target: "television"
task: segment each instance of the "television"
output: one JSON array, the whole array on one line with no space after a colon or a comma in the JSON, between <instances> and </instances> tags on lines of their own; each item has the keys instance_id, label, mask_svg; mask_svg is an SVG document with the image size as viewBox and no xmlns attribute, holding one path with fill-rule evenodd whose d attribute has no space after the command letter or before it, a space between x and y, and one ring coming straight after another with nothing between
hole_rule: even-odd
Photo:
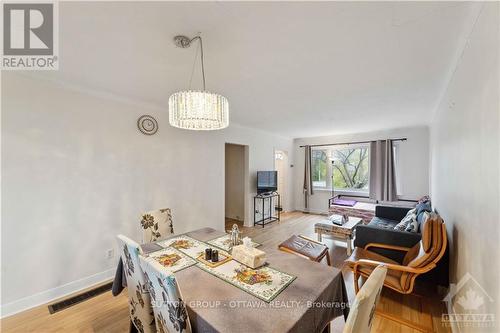
<instances>
[{"instance_id":1,"label":"television","mask_svg":"<svg viewBox=\"0 0 500 333\"><path fill-rule=\"evenodd\" d=\"M258 171L257 174L257 193L265 193L272 192L277 190L277 171Z\"/></svg>"}]
</instances>

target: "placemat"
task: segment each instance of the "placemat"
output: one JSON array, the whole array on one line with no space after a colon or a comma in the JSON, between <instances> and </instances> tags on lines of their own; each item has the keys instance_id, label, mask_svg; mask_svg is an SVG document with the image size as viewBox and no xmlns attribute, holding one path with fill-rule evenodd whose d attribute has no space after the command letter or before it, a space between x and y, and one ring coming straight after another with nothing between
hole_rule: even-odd
<instances>
[{"instance_id":1,"label":"placemat","mask_svg":"<svg viewBox=\"0 0 500 333\"><path fill-rule=\"evenodd\" d=\"M231 251L232 247L232 243L231 238L229 234L224 235L211 240L207 241L208 244L215 246L226 251ZM252 245L253 247L257 247L261 245L259 243L252 241Z\"/></svg>"},{"instance_id":2,"label":"placemat","mask_svg":"<svg viewBox=\"0 0 500 333\"><path fill-rule=\"evenodd\" d=\"M266 302L270 302L282 292L296 277L291 275L266 266L256 269L252 269L233 260L218 267L212 268L200 263L197 264L198 267L213 275Z\"/></svg>"},{"instance_id":3,"label":"placemat","mask_svg":"<svg viewBox=\"0 0 500 333\"><path fill-rule=\"evenodd\" d=\"M173 273L194 265L198 262L193 259L182 253L174 248L170 247L171 248L165 248L148 254L147 258L152 258Z\"/></svg>"},{"instance_id":4,"label":"placemat","mask_svg":"<svg viewBox=\"0 0 500 333\"><path fill-rule=\"evenodd\" d=\"M181 235L159 242L158 244L163 247L166 248L172 247L180 251L190 257L196 260L199 256L205 253L205 249L211 247L208 244L197 240L191 237L185 235ZM224 253L225 255L229 255L229 253Z\"/></svg>"}]
</instances>

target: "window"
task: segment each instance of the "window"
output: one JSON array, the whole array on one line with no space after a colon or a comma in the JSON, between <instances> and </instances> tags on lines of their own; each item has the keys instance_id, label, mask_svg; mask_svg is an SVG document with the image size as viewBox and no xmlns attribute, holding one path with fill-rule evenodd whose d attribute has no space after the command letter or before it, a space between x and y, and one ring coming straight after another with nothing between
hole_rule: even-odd
<instances>
[{"instance_id":1,"label":"window","mask_svg":"<svg viewBox=\"0 0 500 333\"><path fill-rule=\"evenodd\" d=\"M313 186L316 188L331 189L333 177L334 189L347 192L358 192L364 194L368 194L369 188L369 145L358 145L356 146L335 146L327 148L315 149L312 150L312 156Z\"/></svg>"},{"instance_id":2,"label":"window","mask_svg":"<svg viewBox=\"0 0 500 333\"><path fill-rule=\"evenodd\" d=\"M368 196L369 192L370 174L370 144L358 144L356 145L318 147L312 149L312 169L313 187L317 189L331 190L333 181L334 190L342 194L348 194ZM393 142L393 153L396 184L396 192L398 196L403 195L402 180L401 161L401 153L402 145L398 142Z\"/></svg>"},{"instance_id":3,"label":"window","mask_svg":"<svg viewBox=\"0 0 500 333\"><path fill-rule=\"evenodd\" d=\"M313 183L313 187L324 188L327 186L328 159L326 150L312 150L311 155L312 179Z\"/></svg>"},{"instance_id":4,"label":"window","mask_svg":"<svg viewBox=\"0 0 500 333\"><path fill-rule=\"evenodd\" d=\"M333 169L333 180L335 189L348 190L353 191L368 192L369 186L369 146L361 146L361 147L333 149L332 151Z\"/></svg>"}]
</instances>

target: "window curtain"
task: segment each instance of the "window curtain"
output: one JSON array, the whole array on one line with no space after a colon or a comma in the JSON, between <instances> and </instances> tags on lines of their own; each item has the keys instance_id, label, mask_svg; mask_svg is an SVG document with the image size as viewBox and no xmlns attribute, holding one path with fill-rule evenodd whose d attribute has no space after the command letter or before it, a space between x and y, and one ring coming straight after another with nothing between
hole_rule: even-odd
<instances>
[{"instance_id":1,"label":"window curtain","mask_svg":"<svg viewBox=\"0 0 500 333\"><path fill-rule=\"evenodd\" d=\"M370 194L370 198L379 201L397 201L395 170L393 151L393 144L392 140L379 140L370 142Z\"/></svg>"},{"instance_id":2,"label":"window curtain","mask_svg":"<svg viewBox=\"0 0 500 333\"><path fill-rule=\"evenodd\" d=\"M304 206L307 210L309 207L309 196L314 194L312 180L312 151L311 146L307 145L306 145L304 151L305 149L305 156L304 179L303 189L304 197Z\"/></svg>"}]
</instances>

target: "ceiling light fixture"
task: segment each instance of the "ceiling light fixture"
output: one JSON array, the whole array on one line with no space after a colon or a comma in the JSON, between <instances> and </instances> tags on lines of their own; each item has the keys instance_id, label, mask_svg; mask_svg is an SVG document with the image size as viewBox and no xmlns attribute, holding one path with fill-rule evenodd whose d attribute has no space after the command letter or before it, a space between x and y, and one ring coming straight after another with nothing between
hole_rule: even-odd
<instances>
[{"instance_id":1,"label":"ceiling light fixture","mask_svg":"<svg viewBox=\"0 0 500 333\"><path fill-rule=\"evenodd\" d=\"M203 44L201 36L197 36L191 39L185 36L177 36L173 38L177 47L184 48L188 48L194 40L199 40L201 55L201 68L203 80L203 91L194 91L190 90L177 92L171 95L169 99L169 122L172 126L184 129L193 130L216 130L226 128L229 124L228 100L224 96L206 91L204 64Z\"/></svg>"}]
</instances>

